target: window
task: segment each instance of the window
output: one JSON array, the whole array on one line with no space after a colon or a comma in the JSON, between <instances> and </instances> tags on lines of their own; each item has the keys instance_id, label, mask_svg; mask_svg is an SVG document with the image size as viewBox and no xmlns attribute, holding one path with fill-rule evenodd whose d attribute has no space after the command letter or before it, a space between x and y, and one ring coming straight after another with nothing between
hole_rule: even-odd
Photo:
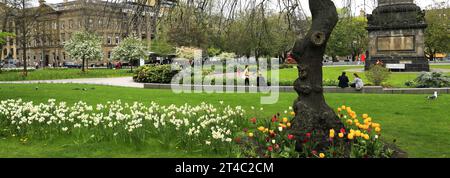
<instances>
[{"instance_id":1,"label":"window","mask_svg":"<svg viewBox=\"0 0 450 178\"><path fill-rule=\"evenodd\" d=\"M108 54L108 59L111 59L111 51L109 51Z\"/></svg>"},{"instance_id":2,"label":"window","mask_svg":"<svg viewBox=\"0 0 450 178\"><path fill-rule=\"evenodd\" d=\"M107 39L107 44L111 44L111 36L108 36Z\"/></svg>"},{"instance_id":3,"label":"window","mask_svg":"<svg viewBox=\"0 0 450 178\"><path fill-rule=\"evenodd\" d=\"M61 33L61 36L60 40L61 38L61 43L64 43L65 41L65 34L63 33Z\"/></svg>"},{"instance_id":4,"label":"window","mask_svg":"<svg viewBox=\"0 0 450 178\"><path fill-rule=\"evenodd\" d=\"M116 44L119 44L120 40L119 36L116 36L115 41Z\"/></svg>"},{"instance_id":5,"label":"window","mask_svg":"<svg viewBox=\"0 0 450 178\"><path fill-rule=\"evenodd\" d=\"M61 21L60 24L61 25L61 29L64 29L65 27L65 21Z\"/></svg>"}]
</instances>

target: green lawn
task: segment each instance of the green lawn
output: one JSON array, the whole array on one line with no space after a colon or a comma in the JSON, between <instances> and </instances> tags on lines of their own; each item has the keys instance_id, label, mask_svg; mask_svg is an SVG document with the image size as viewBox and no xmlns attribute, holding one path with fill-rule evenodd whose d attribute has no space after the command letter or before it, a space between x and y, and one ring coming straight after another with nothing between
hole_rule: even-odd
<instances>
[{"instance_id":1,"label":"green lawn","mask_svg":"<svg viewBox=\"0 0 450 178\"><path fill-rule=\"evenodd\" d=\"M80 69L41 69L43 70L30 71L27 77L23 77L22 72L20 71L2 71L0 74L0 81L10 81L33 80L46 80L63 79L86 78L108 78L112 77L133 76L128 69L121 70L103 69L88 69L87 73L82 73Z\"/></svg>"},{"instance_id":2,"label":"green lawn","mask_svg":"<svg viewBox=\"0 0 450 178\"><path fill-rule=\"evenodd\" d=\"M390 86L400 88L406 88L405 83L410 80L414 80L418 75L420 73L392 73L391 77L388 79L387 83ZM327 66L323 68L323 78L327 80L336 80L344 71L354 69L360 69L363 67L353 66ZM291 69L282 69L279 71L280 75L280 85L292 85L298 76L298 70L293 68ZM450 69L450 65L433 65L430 67L437 69ZM364 73L358 72L358 73L366 83L368 82L366 77ZM352 82L354 78L351 72L346 72Z\"/></svg>"},{"instance_id":3,"label":"green lawn","mask_svg":"<svg viewBox=\"0 0 450 178\"><path fill-rule=\"evenodd\" d=\"M450 117L448 111L450 107L450 95L444 95L435 101L429 101L425 99L426 95L371 95L349 94L326 94L326 100L334 108L344 104L352 107L358 114L369 113L376 122L381 122L383 129L383 138L389 142L395 139L400 148L408 152L410 157L450 157ZM218 105L219 101L223 101L227 104L235 106L241 104L248 112L249 116L268 117L278 112L282 112L291 106L296 94L292 93L281 93L277 104L260 106L260 100L261 94L175 94L168 90L152 90L116 87L68 84L0 84L0 100L21 98L27 101L44 102L51 98L72 103L82 100L90 104L102 103L120 99L125 102L132 102L136 101L148 104L152 101L167 105L172 104L180 105L187 103L192 105L207 102ZM27 145L20 144L17 137L0 139L0 157L223 157L227 155L209 155L186 153L173 147L163 148L157 143L152 141L144 148L137 149L131 146L106 143L82 145L77 145L69 140L61 138L60 140L46 141L31 140ZM257 110L251 111L251 106L255 106ZM261 107L265 108L262 112L258 109ZM79 90L86 87L87 91Z\"/></svg>"}]
</instances>

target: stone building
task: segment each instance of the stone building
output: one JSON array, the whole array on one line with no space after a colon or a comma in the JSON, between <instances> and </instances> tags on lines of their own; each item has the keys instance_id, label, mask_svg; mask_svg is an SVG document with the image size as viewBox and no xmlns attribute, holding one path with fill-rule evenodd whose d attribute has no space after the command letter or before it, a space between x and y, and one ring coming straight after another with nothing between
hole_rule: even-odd
<instances>
[{"instance_id":1,"label":"stone building","mask_svg":"<svg viewBox=\"0 0 450 178\"><path fill-rule=\"evenodd\" d=\"M99 61L89 61L98 65L103 65L111 60L111 50L118 45L122 39L130 35L142 36L140 37L149 43L154 37L156 27L153 25L156 23L157 13L154 0L148 0L146 4L138 3L131 1L125 1L117 2L94 0L83 0L69 1L65 0L61 3L53 4L46 3L45 0L39 0L39 6L29 8L28 12L35 12L28 17L33 19L31 23L27 26L29 33L26 40L27 46L27 62L29 66L33 66L37 63L41 66L60 66L65 62L74 62L64 50L64 42L70 39L73 34L78 31L87 31L95 33L103 39L103 59ZM19 62L23 61L22 54L21 41L18 36L8 39L8 44L3 47L1 54L1 60L10 55ZM8 19L0 19L7 22L0 24L0 29L20 34L20 28L17 28L13 15ZM165 0L162 4L170 8L175 1ZM10 15L15 11L9 11ZM2 16L6 18L8 14Z\"/></svg>"},{"instance_id":2,"label":"stone building","mask_svg":"<svg viewBox=\"0 0 450 178\"><path fill-rule=\"evenodd\" d=\"M425 56L424 50L425 46L424 44L425 40L424 30L426 29L427 25L425 21L425 13L415 4L413 0L378 0L378 7L373 11L372 15L368 15L369 46L369 57L366 63L366 70L372 65L378 62L382 62L386 67L403 71L430 71L429 63Z\"/></svg>"}]
</instances>

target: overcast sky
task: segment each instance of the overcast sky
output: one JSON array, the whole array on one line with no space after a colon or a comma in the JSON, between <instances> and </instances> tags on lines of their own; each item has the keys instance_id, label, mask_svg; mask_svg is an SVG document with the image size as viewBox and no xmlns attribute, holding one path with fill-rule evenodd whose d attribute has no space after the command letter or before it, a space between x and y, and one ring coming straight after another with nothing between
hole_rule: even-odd
<instances>
[{"instance_id":1,"label":"overcast sky","mask_svg":"<svg viewBox=\"0 0 450 178\"><path fill-rule=\"evenodd\" d=\"M352 6L352 11L358 14L360 10L365 8L368 13L372 13L371 12L376 5L376 0L333 0L338 8L341 7L345 7L348 2L351 2ZM437 2L445 3L448 8L450 0L415 0L418 5L423 8L426 8L433 4ZM308 4L308 0L301 0L302 6L306 9L308 9L309 5ZM46 2L51 3L56 3L63 2L63 0L46 0ZM38 0L33 0L36 1L36 5L38 2ZM273 0L274 2L277 0ZM305 10L308 11L310 10Z\"/></svg>"}]
</instances>

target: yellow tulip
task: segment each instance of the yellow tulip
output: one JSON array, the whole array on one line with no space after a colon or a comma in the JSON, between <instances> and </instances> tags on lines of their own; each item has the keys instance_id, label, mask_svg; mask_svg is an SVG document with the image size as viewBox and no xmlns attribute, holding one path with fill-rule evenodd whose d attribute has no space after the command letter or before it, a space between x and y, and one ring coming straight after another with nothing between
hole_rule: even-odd
<instances>
[{"instance_id":1,"label":"yellow tulip","mask_svg":"<svg viewBox=\"0 0 450 178\"><path fill-rule=\"evenodd\" d=\"M369 117L368 114L364 114L362 115L363 119L367 119Z\"/></svg>"},{"instance_id":2,"label":"yellow tulip","mask_svg":"<svg viewBox=\"0 0 450 178\"><path fill-rule=\"evenodd\" d=\"M253 137L255 135L252 133L248 133L249 138L250 137Z\"/></svg>"},{"instance_id":3,"label":"yellow tulip","mask_svg":"<svg viewBox=\"0 0 450 178\"><path fill-rule=\"evenodd\" d=\"M367 134L366 134L363 136L365 140L369 140L370 138L371 137Z\"/></svg>"},{"instance_id":4,"label":"yellow tulip","mask_svg":"<svg viewBox=\"0 0 450 178\"><path fill-rule=\"evenodd\" d=\"M262 126L258 128L259 131L263 132L267 129L266 128Z\"/></svg>"},{"instance_id":5,"label":"yellow tulip","mask_svg":"<svg viewBox=\"0 0 450 178\"><path fill-rule=\"evenodd\" d=\"M334 138L335 136L335 130L333 129L331 129L329 135L330 138Z\"/></svg>"},{"instance_id":6,"label":"yellow tulip","mask_svg":"<svg viewBox=\"0 0 450 178\"><path fill-rule=\"evenodd\" d=\"M354 135L355 134L352 133L348 134L348 138L349 140L353 140L354 139Z\"/></svg>"},{"instance_id":7,"label":"yellow tulip","mask_svg":"<svg viewBox=\"0 0 450 178\"><path fill-rule=\"evenodd\" d=\"M337 111L340 112L343 110L340 108L338 108Z\"/></svg>"},{"instance_id":8,"label":"yellow tulip","mask_svg":"<svg viewBox=\"0 0 450 178\"><path fill-rule=\"evenodd\" d=\"M355 133L356 138L357 137L360 137L361 135L361 131L359 130L358 129Z\"/></svg>"},{"instance_id":9,"label":"yellow tulip","mask_svg":"<svg viewBox=\"0 0 450 178\"><path fill-rule=\"evenodd\" d=\"M377 132L381 132L381 128L380 127L376 127L375 130Z\"/></svg>"},{"instance_id":10,"label":"yellow tulip","mask_svg":"<svg viewBox=\"0 0 450 178\"><path fill-rule=\"evenodd\" d=\"M295 116L295 112L291 112L291 114L290 112L291 116Z\"/></svg>"},{"instance_id":11,"label":"yellow tulip","mask_svg":"<svg viewBox=\"0 0 450 178\"><path fill-rule=\"evenodd\" d=\"M344 136L344 134L342 133L340 133L338 134L339 138L343 138Z\"/></svg>"},{"instance_id":12,"label":"yellow tulip","mask_svg":"<svg viewBox=\"0 0 450 178\"><path fill-rule=\"evenodd\" d=\"M320 153L319 156L321 158L325 158L325 154L324 153Z\"/></svg>"},{"instance_id":13,"label":"yellow tulip","mask_svg":"<svg viewBox=\"0 0 450 178\"><path fill-rule=\"evenodd\" d=\"M289 121L287 124L287 127L291 127L291 123Z\"/></svg>"},{"instance_id":14,"label":"yellow tulip","mask_svg":"<svg viewBox=\"0 0 450 178\"><path fill-rule=\"evenodd\" d=\"M285 117L284 119L283 117L283 123L287 123L288 121L289 120Z\"/></svg>"},{"instance_id":15,"label":"yellow tulip","mask_svg":"<svg viewBox=\"0 0 450 178\"><path fill-rule=\"evenodd\" d=\"M372 122L372 118L370 117L369 117L366 119L370 122Z\"/></svg>"},{"instance_id":16,"label":"yellow tulip","mask_svg":"<svg viewBox=\"0 0 450 178\"><path fill-rule=\"evenodd\" d=\"M348 113L352 113L351 107L347 107L346 110Z\"/></svg>"},{"instance_id":17,"label":"yellow tulip","mask_svg":"<svg viewBox=\"0 0 450 178\"><path fill-rule=\"evenodd\" d=\"M348 119L347 122L347 124L352 125L353 123L354 122L350 119Z\"/></svg>"},{"instance_id":18,"label":"yellow tulip","mask_svg":"<svg viewBox=\"0 0 450 178\"><path fill-rule=\"evenodd\" d=\"M344 105L342 106L341 107L342 110L346 110L346 106Z\"/></svg>"}]
</instances>

